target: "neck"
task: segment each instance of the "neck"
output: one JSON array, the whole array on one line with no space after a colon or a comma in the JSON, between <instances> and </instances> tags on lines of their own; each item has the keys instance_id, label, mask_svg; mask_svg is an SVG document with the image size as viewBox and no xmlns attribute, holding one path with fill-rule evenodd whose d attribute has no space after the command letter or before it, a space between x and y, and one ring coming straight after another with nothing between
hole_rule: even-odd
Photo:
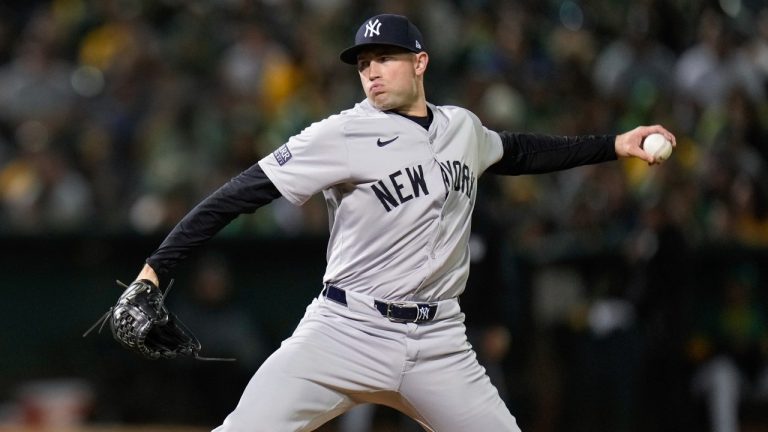
<instances>
[{"instance_id":1,"label":"neck","mask_svg":"<svg viewBox=\"0 0 768 432\"><path fill-rule=\"evenodd\" d=\"M399 114L416 117L426 117L428 114L426 99L424 95L423 91L420 91L414 101L411 103L395 109L393 111L399 112Z\"/></svg>"},{"instance_id":2,"label":"neck","mask_svg":"<svg viewBox=\"0 0 768 432\"><path fill-rule=\"evenodd\" d=\"M425 93L422 80L417 80L414 84L414 94L413 98L410 102L392 110L400 114L415 117L424 117L428 116L428 112Z\"/></svg>"},{"instance_id":3,"label":"neck","mask_svg":"<svg viewBox=\"0 0 768 432\"><path fill-rule=\"evenodd\" d=\"M419 117L427 117L428 113L425 92L423 87L423 83L419 80L417 87L417 99L411 106L410 112L405 113L403 114Z\"/></svg>"},{"instance_id":4,"label":"neck","mask_svg":"<svg viewBox=\"0 0 768 432\"><path fill-rule=\"evenodd\" d=\"M427 106L428 105L424 104L417 107L406 109L400 109L394 110L403 115L415 117L427 117L428 115Z\"/></svg>"}]
</instances>

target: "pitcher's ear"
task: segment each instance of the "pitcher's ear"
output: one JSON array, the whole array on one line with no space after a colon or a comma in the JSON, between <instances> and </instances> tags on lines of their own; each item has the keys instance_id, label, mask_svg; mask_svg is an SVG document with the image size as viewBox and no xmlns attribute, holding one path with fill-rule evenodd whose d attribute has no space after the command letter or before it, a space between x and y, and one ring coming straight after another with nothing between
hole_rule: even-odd
<instances>
[{"instance_id":1,"label":"pitcher's ear","mask_svg":"<svg viewBox=\"0 0 768 432\"><path fill-rule=\"evenodd\" d=\"M416 53L415 64L416 71L422 73L425 71L429 60L429 57L427 53L422 51L423 52Z\"/></svg>"}]
</instances>

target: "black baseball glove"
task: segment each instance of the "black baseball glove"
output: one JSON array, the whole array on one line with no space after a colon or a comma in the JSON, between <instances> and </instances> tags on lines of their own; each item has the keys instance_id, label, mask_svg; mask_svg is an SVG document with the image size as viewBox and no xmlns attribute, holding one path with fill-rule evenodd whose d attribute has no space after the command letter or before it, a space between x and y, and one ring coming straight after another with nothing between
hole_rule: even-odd
<instances>
[{"instance_id":1,"label":"black baseball glove","mask_svg":"<svg viewBox=\"0 0 768 432\"><path fill-rule=\"evenodd\" d=\"M201 344L194 335L173 313L169 312L164 303L174 281L169 284L164 293L151 280L137 280L128 286L118 281L118 284L125 288L116 305L112 307L89 329L82 336L86 336L99 325L99 333L108 320L114 338L129 350L137 352L147 358L152 359L166 358L171 359L180 356L189 356L202 360L232 360L200 357Z\"/></svg>"}]
</instances>

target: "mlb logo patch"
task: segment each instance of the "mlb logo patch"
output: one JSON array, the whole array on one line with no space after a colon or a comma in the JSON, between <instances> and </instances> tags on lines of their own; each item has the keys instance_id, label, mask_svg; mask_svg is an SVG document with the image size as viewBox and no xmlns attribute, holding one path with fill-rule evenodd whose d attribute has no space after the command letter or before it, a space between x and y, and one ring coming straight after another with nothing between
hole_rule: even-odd
<instances>
[{"instance_id":1,"label":"mlb logo patch","mask_svg":"<svg viewBox=\"0 0 768 432\"><path fill-rule=\"evenodd\" d=\"M282 166L289 161L293 157L286 143L273 152L273 156L276 160L279 165Z\"/></svg>"}]
</instances>

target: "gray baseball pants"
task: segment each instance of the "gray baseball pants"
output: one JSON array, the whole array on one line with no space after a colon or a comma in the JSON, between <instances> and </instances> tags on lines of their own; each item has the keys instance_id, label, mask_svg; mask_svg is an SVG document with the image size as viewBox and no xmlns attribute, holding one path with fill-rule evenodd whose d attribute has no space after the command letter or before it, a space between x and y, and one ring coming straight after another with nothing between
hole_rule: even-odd
<instances>
[{"instance_id":1,"label":"gray baseball pants","mask_svg":"<svg viewBox=\"0 0 768 432\"><path fill-rule=\"evenodd\" d=\"M465 334L464 316L456 299L440 301L434 321L419 324L391 322L375 309L372 297L347 292L347 306L321 296L310 304L295 331L261 366L245 389L236 408L214 432L254 432L311 431L360 403L376 403L392 407L413 418L429 431L450 432L520 432L516 422L477 360Z\"/></svg>"}]
</instances>

